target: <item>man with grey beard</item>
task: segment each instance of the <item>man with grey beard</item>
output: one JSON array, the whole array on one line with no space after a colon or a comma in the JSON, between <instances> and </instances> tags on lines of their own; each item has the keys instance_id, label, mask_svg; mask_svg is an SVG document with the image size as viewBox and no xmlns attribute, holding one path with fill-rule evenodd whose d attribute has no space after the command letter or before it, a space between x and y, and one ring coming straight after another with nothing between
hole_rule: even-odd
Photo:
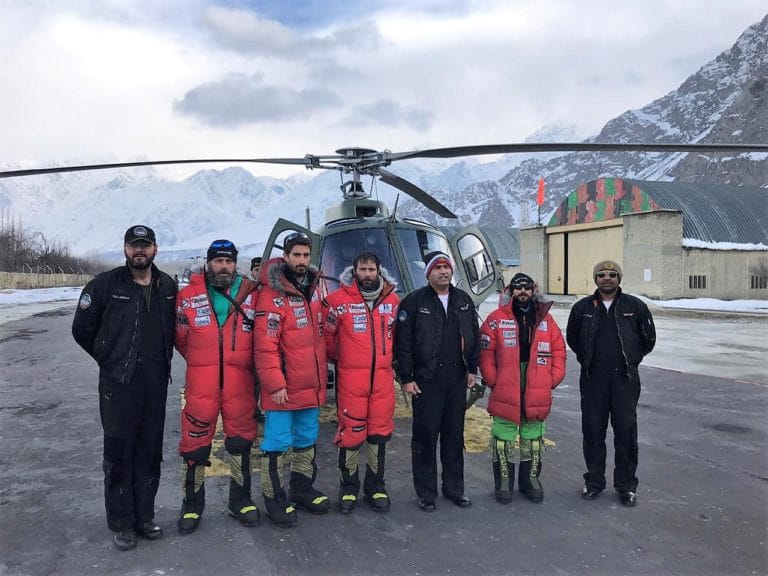
<instances>
[{"instance_id":1,"label":"man with grey beard","mask_svg":"<svg viewBox=\"0 0 768 576\"><path fill-rule=\"evenodd\" d=\"M135 225L127 230L124 237L125 265L97 275L83 289L73 322L72 333L75 340L99 365L99 405L104 436L103 461L107 523L118 549L129 550L137 546L137 535L152 541L162 538L164 533L154 522L154 502L159 484L166 402L174 340L174 315L177 286L172 278L152 264L158 250L154 231L147 226Z\"/></svg>"}]
</instances>

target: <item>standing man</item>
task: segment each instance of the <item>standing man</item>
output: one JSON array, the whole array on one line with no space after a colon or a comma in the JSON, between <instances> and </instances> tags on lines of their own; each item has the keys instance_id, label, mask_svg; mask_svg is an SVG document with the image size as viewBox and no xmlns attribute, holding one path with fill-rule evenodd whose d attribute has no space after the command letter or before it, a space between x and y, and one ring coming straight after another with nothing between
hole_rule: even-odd
<instances>
[{"instance_id":1,"label":"standing man","mask_svg":"<svg viewBox=\"0 0 768 576\"><path fill-rule=\"evenodd\" d=\"M256 284L257 291L261 286L261 281L259 278L261 270L263 257L255 257L251 259L251 278ZM264 416L259 406L260 390L260 385L257 374L254 374L255 384L255 393L257 404L254 414L254 417L258 423L263 424L264 422ZM257 299L257 295L254 295L254 299Z\"/></svg>"},{"instance_id":2,"label":"standing man","mask_svg":"<svg viewBox=\"0 0 768 576\"><path fill-rule=\"evenodd\" d=\"M655 327L652 316L646 305L636 297L623 293L619 286L622 276L621 268L616 262L608 260L597 263L592 272L597 288L594 294L578 301L571 310L566 331L567 344L576 354L581 367L580 382L583 442L583 452L587 469L582 497L589 500L594 500L605 487L606 446L605 441L609 415L614 433L615 464L613 483L624 506L635 506L637 502L636 491L638 483L636 472L638 461L637 419L636 410L641 388L638 367L644 356L653 350L656 339Z\"/></svg>"},{"instance_id":3,"label":"standing man","mask_svg":"<svg viewBox=\"0 0 768 576\"><path fill-rule=\"evenodd\" d=\"M311 240L303 233L292 233L284 239L283 260L266 264L268 283L260 288L257 306L254 349L256 370L261 384L261 405L265 412L265 423L262 450L261 483L267 514L273 523L282 527L293 527L298 521L294 506L315 514L323 514L331 508L328 497L312 486L317 475L316 444L319 427L319 408L326 399L327 371L325 341L323 337L323 309L318 287L320 275L315 267L310 266ZM290 450L290 493L286 495L282 474Z\"/></svg>"},{"instance_id":4,"label":"standing man","mask_svg":"<svg viewBox=\"0 0 768 576\"><path fill-rule=\"evenodd\" d=\"M491 432L491 444L496 500L506 505L511 501L514 483L514 447L519 434L520 451L519 489L531 502L543 502L543 489L539 480L546 418L551 411L552 391L565 377L566 352L565 344L560 330L549 311L553 304L534 297L535 282L529 275L517 273L503 294L501 305L488 316L481 328L480 368L485 383L492 391L488 401L488 411L493 417Z\"/></svg>"},{"instance_id":5,"label":"standing man","mask_svg":"<svg viewBox=\"0 0 768 576\"><path fill-rule=\"evenodd\" d=\"M449 256L437 250L425 256L427 285L406 297L400 306L395 337L396 370L404 391L412 397L413 415L411 447L413 476L419 508L426 512L434 512L437 493L437 474L436 453L438 438L440 442L440 457L442 468L442 494L459 507L469 507L472 503L464 493L463 460L463 435L467 388L474 386L478 364L479 330L475 306L468 294L451 284L454 266Z\"/></svg>"},{"instance_id":6,"label":"standing man","mask_svg":"<svg viewBox=\"0 0 768 576\"><path fill-rule=\"evenodd\" d=\"M177 288L173 279L152 264L158 250L153 229L137 224L127 230L124 237L125 265L98 275L83 288L72 326L73 338L99 365L99 407L104 436L103 461L107 523L118 549L129 550L137 546L137 535L150 540L162 539L163 531L153 520L155 498L159 484L167 393L173 349L173 311Z\"/></svg>"},{"instance_id":7,"label":"standing man","mask_svg":"<svg viewBox=\"0 0 768 576\"><path fill-rule=\"evenodd\" d=\"M376 512L389 512L390 500L385 488L385 447L394 430L395 391L394 387L393 356L393 331L399 300L395 291L396 285L382 265L377 255L371 252L362 252L353 260L353 265L345 269L340 277L341 287L326 298L328 312L325 327L325 339L329 359L336 363L338 428L334 442L339 448L340 491L338 507L342 514L350 514L356 506L360 485L358 469L360 447L366 442L366 469L364 481L364 494L366 500Z\"/></svg>"},{"instance_id":8,"label":"standing man","mask_svg":"<svg viewBox=\"0 0 768 576\"><path fill-rule=\"evenodd\" d=\"M176 347L187 363L184 406L181 418L181 437L179 452L185 463L183 479L184 497L177 526L180 534L190 534L198 528L205 505L204 469L208 465L219 412L221 413L225 438L225 448L230 457L229 514L243 525L250 527L258 525L260 513L251 498L251 447L258 431L254 415L256 408L253 356L253 322L256 296L255 283L237 274L237 249L230 240L216 240L209 247L203 272L191 275L189 285L180 291L177 298Z\"/></svg>"},{"instance_id":9,"label":"standing man","mask_svg":"<svg viewBox=\"0 0 768 576\"><path fill-rule=\"evenodd\" d=\"M261 269L262 261L262 257L255 257L251 259L251 279L257 283L259 282L259 274Z\"/></svg>"}]
</instances>

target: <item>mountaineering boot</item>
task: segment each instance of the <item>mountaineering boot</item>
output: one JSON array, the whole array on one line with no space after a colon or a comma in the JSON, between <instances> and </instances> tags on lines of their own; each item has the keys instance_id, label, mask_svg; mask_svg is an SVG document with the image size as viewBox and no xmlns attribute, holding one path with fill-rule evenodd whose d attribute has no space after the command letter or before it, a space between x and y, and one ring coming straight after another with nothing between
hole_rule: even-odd
<instances>
[{"instance_id":1,"label":"mountaineering boot","mask_svg":"<svg viewBox=\"0 0 768 576\"><path fill-rule=\"evenodd\" d=\"M129 529L127 530L119 531L114 533L113 538L114 543L117 548L122 551L127 551L137 547L137 535L133 529Z\"/></svg>"},{"instance_id":2,"label":"mountaineering boot","mask_svg":"<svg viewBox=\"0 0 768 576\"><path fill-rule=\"evenodd\" d=\"M339 448L338 466L340 473L340 485L338 507L340 514L350 514L356 507L360 485L358 472L359 458L359 446L352 448Z\"/></svg>"},{"instance_id":3,"label":"mountaineering boot","mask_svg":"<svg viewBox=\"0 0 768 576\"><path fill-rule=\"evenodd\" d=\"M315 444L304 448L294 448L291 457L291 464L289 501L298 508L314 514L322 514L330 511L330 502L327 496L313 487L313 483L316 477L317 469L315 461Z\"/></svg>"},{"instance_id":4,"label":"mountaineering boot","mask_svg":"<svg viewBox=\"0 0 768 576\"><path fill-rule=\"evenodd\" d=\"M203 511L205 507L205 488L204 484L205 470L205 464L193 461L185 462L184 485L184 490L185 496L183 500L179 518L177 524L178 531L183 535L190 534L196 530L200 523Z\"/></svg>"},{"instance_id":5,"label":"mountaineering boot","mask_svg":"<svg viewBox=\"0 0 768 576\"><path fill-rule=\"evenodd\" d=\"M364 489L365 499L375 512L384 513L390 511L390 499L385 487L384 475L385 467L385 448L386 444L384 442L376 444L367 441L366 462L366 472L364 480Z\"/></svg>"},{"instance_id":6,"label":"mountaineering boot","mask_svg":"<svg viewBox=\"0 0 768 576\"><path fill-rule=\"evenodd\" d=\"M537 503L541 503L544 497L543 488L539 480L541 468L541 438L532 440L521 439L521 458L530 455L530 459L525 460L520 462L519 477L519 486L520 492L524 494L529 501Z\"/></svg>"},{"instance_id":7,"label":"mountaineering boot","mask_svg":"<svg viewBox=\"0 0 768 576\"><path fill-rule=\"evenodd\" d=\"M265 504L266 514L272 523L280 527L290 528L297 524L298 519L296 511L292 505L287 501L285 492L282 486L281 473L285 463L285 452L266 452L262 454L261 469L261 477L262 491Z\"/></svg>"},{"instance_id":8,"label":"mountaineering boot","mask_svg":"<svg viewBox=\"0 0 768 576\"><path fill-rule=\"evenodd\" d=\"M492 437L491 439L492 459L494 478L495 497L498 502L504 504L509 504L512 499L512 493L514 486L515 465L507 453L509 443L498 438Z\"/></svg>"},{"instance_id":9,"label":"mountaineering boot","mask_svg":"<svg viewBox=\"0 0 768 576\"><path fill-rule=\"evenodd\" d=\"M229 498L228 507L229 515L236 519L244 526L251 527L258 525L260 521L260 511L251 499L251 472L250 457L251 443L235 436L235 438L226 438L225 446L230 453L230 470L231 476L229 490Z\"/></svg>"}]
</instances>

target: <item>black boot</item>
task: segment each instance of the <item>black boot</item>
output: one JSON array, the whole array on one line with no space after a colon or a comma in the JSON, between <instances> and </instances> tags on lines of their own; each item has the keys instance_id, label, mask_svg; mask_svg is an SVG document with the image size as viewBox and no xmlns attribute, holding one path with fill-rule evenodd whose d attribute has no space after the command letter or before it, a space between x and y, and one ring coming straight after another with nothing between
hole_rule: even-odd
<instances>
[{"instance_id":1,"label":"black boot","mask_svg":"<svg viewBox=\"0 0 768 576\"><path fill-rule=\"evenodd\" d=\"M356 507L360 485L358 472L359 458L359 446L352 448L339 448L338 464L340 475L340 485L338 507L340 514L350 514Z\"/></svg>"},{"instance_id":2,"label":"black boot","mask_svg":"<svg viewBox=\"0 0 768 576\"><path fill-rule=\"evenodd\" d=\"M185 493L177 525L178 530L182 535L190 534L196 530L199 526L205 505L205 488L204 484L205 464L200 464L189 461L186 465L184 489Z\"/></svg>"},{"instance_id":3,"label":"black boot","mask_svg":"<svg viewBox=\"0 0 768 576\"><path fill-rule=\"evenodd\" d=\"M250 452L252 443L237 437L232 438L228 437L225 442L225 446L230 453L230 462L231 476L229 490L229 500L228 505L229 515L236 519L244 526L251 527L258 525L260 521L260 511L251 499L251 477Z\"/></svg>"},{"instance_id":4,"label":"black boot","mask_svg":"<svg viewBox=\"0 0 768 576\"><path fill-rule=\"evenodd\" d=\"M364 489L365 499L376 512L385 513L389 511L391 506L390 499L385 487L384 475L385 467L385 443L374 444L369 442L367 443L366 472L364 480Z\"/></svg>"},{"instance_id":5,"label":"black boot","mask_svg":"<svg viewBox=\"0 0 768 576\"><path fill-rule=\"evenodd\" d=\"M330 511L330 502L327 496L313 487L313 483L316 477L317 469L315 461L315 444L306 448L294 449L291 458L291 468L289 501L298 508L314 514L322 514Z\"/></svg>"},{"instance_id":6,"label":"black boot","mask_svg":"<svg viewBox=\"0 0 768 576\"><path fill-rule=\"evenodd\" d=\"M261 481L266 513L272 523L280 527L290 528L296 525L298 519L296 511L286 498L286 494L282 486L281 477L281 472L285 462L285 453L279 452L266 452L262 455L261 474Z\"/></svg>"},{"instance_id":7,"label":"black boot","mask_svg":"<svg viewBox=\"0 0 768 576\"><path fill-rule=\"evenodd\" d=\"M543 488L539 480L541 468L541 439L529 440L525 440L521 439L521 442L530 442L530 448L531 460L520 461L519 480L519 486L520 492L524 494L529 501L537 503L541 503L544 497Z\"/></svg>"},{"instance_id":8,"label":"black boot","mask_svg":"<svg viewBox=\"0 0 768 576\"><path fill-rule=\"evenodd\" d=\"M495 497L498 502L504 504L509 504L512 500L512 492L514 488L515 474L515 466L508 453L510 443L500 439L491 437L492 459L494 478Z\"/></svg>"},{"instance_id":9,"label":"black boot","mask_svg":"<svg viewBox=\"0 0 768 576\"><path fill-rule=\"evenodd\" d=\"M122 551L127 551L137 547L137 535L133 529L129 529L114 533L113 540L117 548Z\"/></svg>"}]
</instances>

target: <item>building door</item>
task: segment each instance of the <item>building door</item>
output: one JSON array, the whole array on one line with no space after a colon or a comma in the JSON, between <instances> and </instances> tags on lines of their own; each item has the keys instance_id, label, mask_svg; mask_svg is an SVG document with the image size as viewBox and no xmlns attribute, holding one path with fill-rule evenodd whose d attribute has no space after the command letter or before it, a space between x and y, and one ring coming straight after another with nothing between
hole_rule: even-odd
<instances>
[{"instance_id":1,"label":"building door","mask_svg":"<svg viewBox=\"0 0 768 576\"><path fill-rule=\"evenodd\" d=\"M567 258L567 233L549 234L547 238L548 244L548 265L547 292L551 294L567 294L566 264Z\"/></svg>"}]
</instances>

